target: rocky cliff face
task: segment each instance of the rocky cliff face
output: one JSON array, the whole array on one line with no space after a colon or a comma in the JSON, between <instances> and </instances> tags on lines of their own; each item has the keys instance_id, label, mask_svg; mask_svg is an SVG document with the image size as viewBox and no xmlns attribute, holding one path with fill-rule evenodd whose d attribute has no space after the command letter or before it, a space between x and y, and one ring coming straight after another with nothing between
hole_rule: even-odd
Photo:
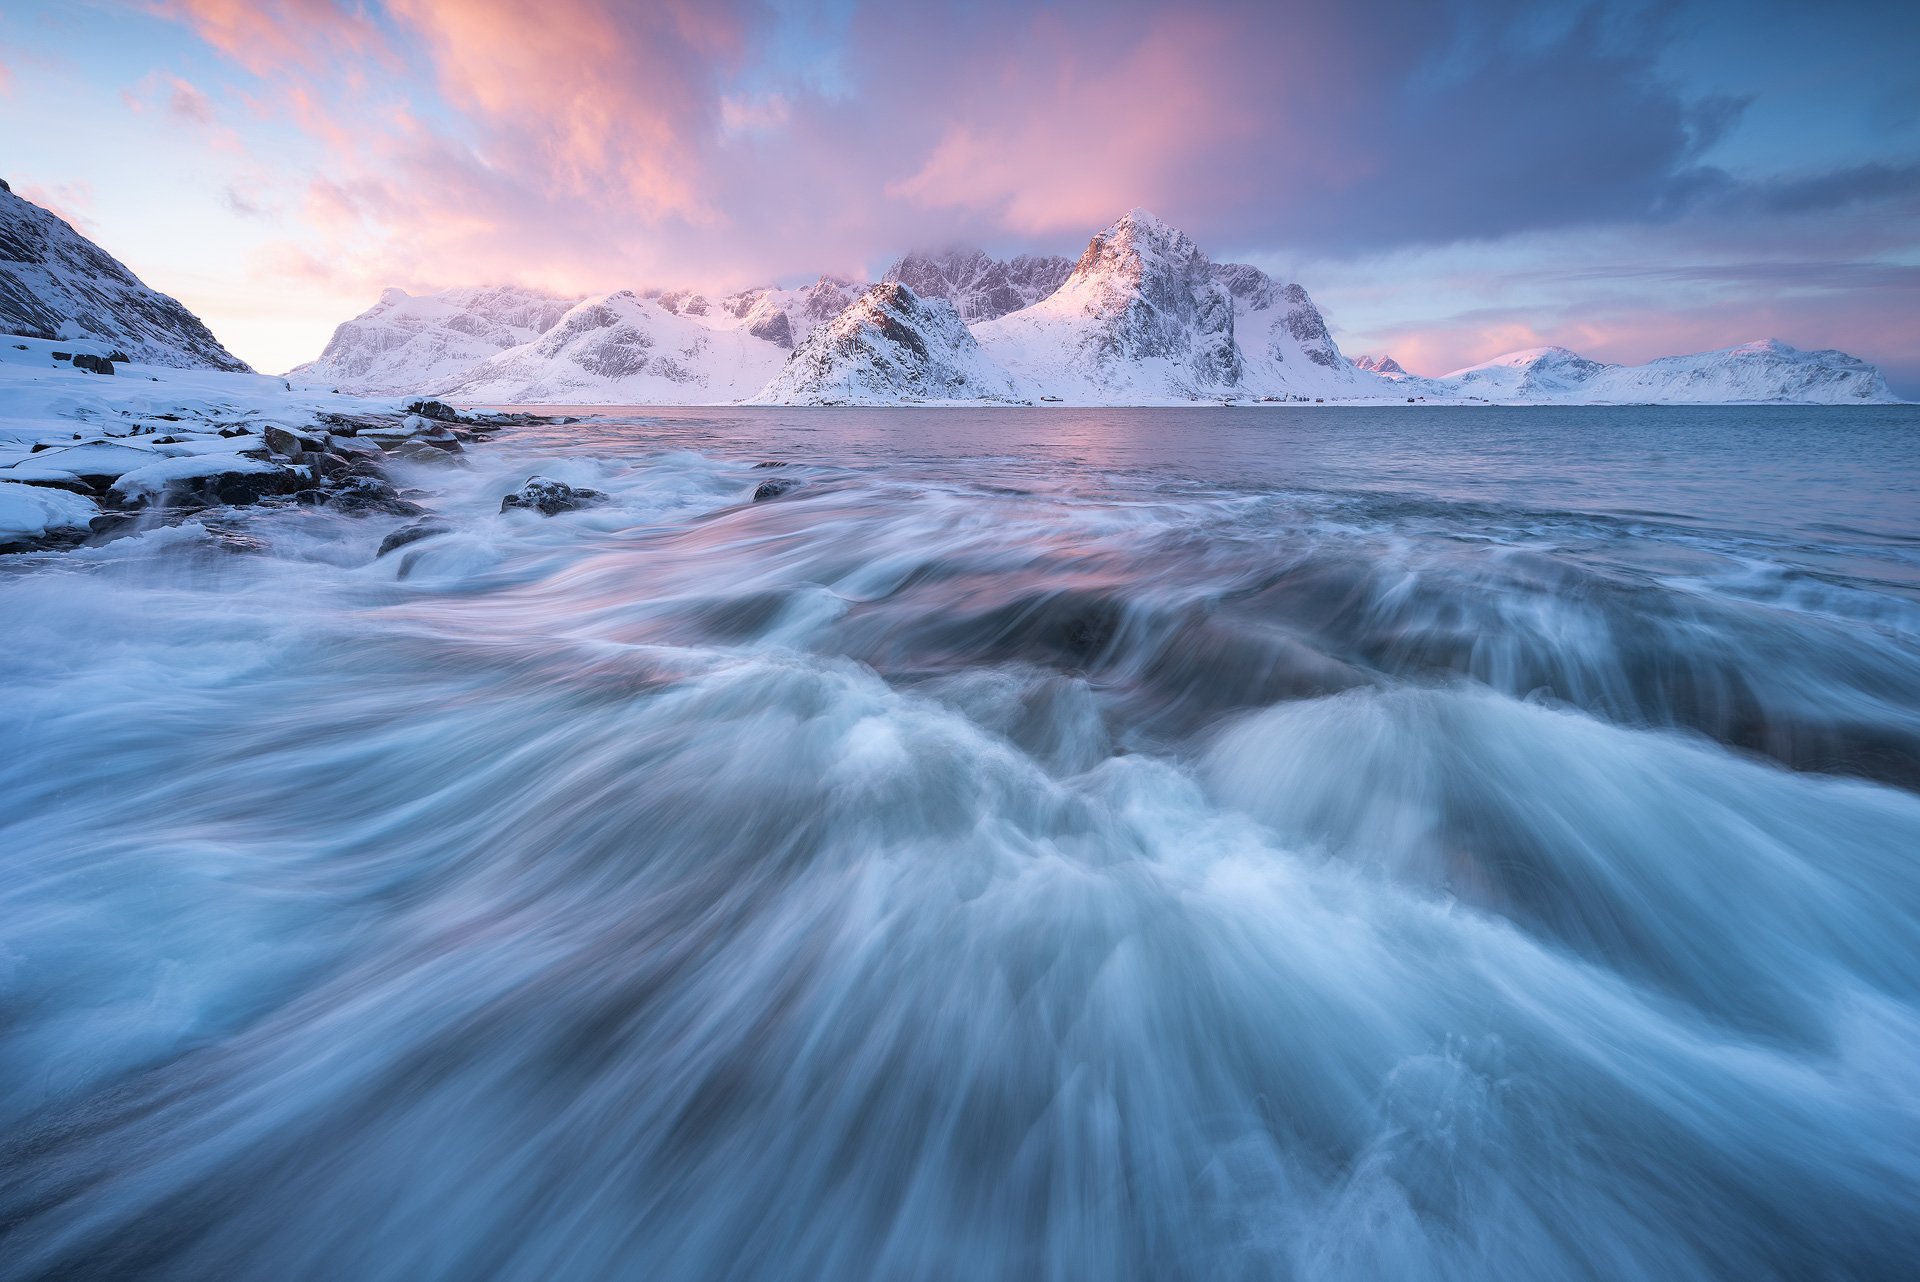
<instances>
[{"instance_id":1,"label":"rocky cliff face","mask_svg":"<svg viewBox=\"0 0 1920 1282\"><path fill-rule=\"evenodd\" d=\"M345 392L368 395L437 393L497 353L534 340L552 328L580 300L512 286L456 288L419 296L391 287L371 309L340 325L318 359L289 371L289 378L328 383Z\"/></svg>"},{"instance_id":2,"label":"rocky cliff face","mask_svg":"<svg viewBox=\"0 0 1920 1282\"><path fill-rule=\"evenodd\" d=\"M943 298L923 298L898 281L875 285L834 319L815 328L755 400L764 403L820 404L825 403L874 404L938 401L1008 401L1020 395L1012 377L987 357L950 302Z\"/></svg>"},{"instance_id":3,"label":"rocky cliff face","mask_svg":"<svg viewBox=\"0 0 1920 1282\"><path fill-rule=\"evenodd\" d=\"M911 253L896 261L881 279L905 284L922 298L942 298L951 302L962 320L970 324L994 319L1029 306L1049 296L1065 282L1074 268L1073 260L1057 256L1021 255L1006 261L993 259L978 248L956 248L937 253Z\"/></svg>"},{"instance_id":4,"label":"rocky cliff face","mask_svg":"<svg viewBox=\"0 0 1920 1282\"><path fill-rule=\"evenodd\" d=\"M58 217L19 196L0 181L0 332L44 339L86 339L96 341L134 361L171 367L247 371L250 367L226 350L197 317L173 298L149 288L126 267Z\"/></svg>"}]
</instances>

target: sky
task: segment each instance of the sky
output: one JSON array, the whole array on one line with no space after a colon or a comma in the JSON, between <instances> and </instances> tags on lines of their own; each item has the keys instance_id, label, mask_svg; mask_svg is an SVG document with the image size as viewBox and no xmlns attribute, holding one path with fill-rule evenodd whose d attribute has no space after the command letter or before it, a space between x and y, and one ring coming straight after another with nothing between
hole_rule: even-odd
<instances>
[{"instance_id":1,"label":"sky","mask_svg":"<svg viewBox=\"0 0 1920 1282\"><path fill-rule=\"evenodd\" d=\"M1920 4L1706 0L1588 4L1546 0L1064 1L619 0L7 0L0 17L0 174L197 312L236 354L271 372L317 356L334 325L373 304L382 289L518 282L578 294L654 286L722 290L836 274L871 279L902 251L956 244L1076 255L1094 232L1137 205L1187 231L1217 261L1247 261L1308 288L1347 354L1390 353L1415 372L1437 374L1523 347L1559 343L1599 359L1630 362L1772 336L1803 348L1838 347L1878 363L1903 395L1920 398Z\"/></svg>"}]
</instances>

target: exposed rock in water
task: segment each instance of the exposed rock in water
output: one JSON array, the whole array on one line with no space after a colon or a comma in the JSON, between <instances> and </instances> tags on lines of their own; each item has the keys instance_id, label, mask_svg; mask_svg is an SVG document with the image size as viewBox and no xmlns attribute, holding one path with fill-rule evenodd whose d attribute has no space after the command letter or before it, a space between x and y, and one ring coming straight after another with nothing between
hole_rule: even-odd
<instances>
[{"instance_id":1,"label":"exposed rock in water","mask_svg":"<svg viewBox=\"0 0 1920 1282\"><path fill-rule=\"evenodd\" d=\"M383 540L376 555L377 559L415 542L438 535L452 532L453 527L445 522L431 519L410 522L389 533Z\"/></svg>"},{"instance_id":2,"label":"exposed rock in water","mask_svg":"<svg viewBox=\"0 0 1920 1282\"><path fill-rule=\"evenodd\" d=\"M799 487L800 482L790 478L780 478L762 482L755 490L752 499L756 503L781 497Z\"/></svg>"},{"instance_id":3,"label":"exposed rock in water","mask_svg":"<svg viewBox=\"0 0 1920 1282\"><path fill-rule=\"evenodd\" d=\"M520 491L503 497L499 511L504 512L515 509L530 509L549 517L565 512L605 503L609 497L602 492L588 488L572 486L560 481L539 476L529 478Z\"/></svg>"}]
</instances>

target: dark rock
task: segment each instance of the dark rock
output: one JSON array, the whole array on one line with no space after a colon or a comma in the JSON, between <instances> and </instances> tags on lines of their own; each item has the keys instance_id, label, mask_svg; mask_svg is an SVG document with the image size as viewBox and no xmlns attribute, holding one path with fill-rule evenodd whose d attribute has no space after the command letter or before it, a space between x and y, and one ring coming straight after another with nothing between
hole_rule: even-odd
<instances>
[{"instance_id":1,"label":"dark rock","mask_svg":"<svg viewBox=\"0 0 1920 1282\"><path fill-rule=\"evenodd\" d=\"M74 354L70 352L54 351L51 354L52 359L56 361L71 361Z\"/></svg>"},{"instance_id":2,"label":"dark rock","mask_svg":"<svg viewBox=\"0 0 1920 1282\"><path fill-rule=\"evenodd\" d=\"M416 521L398 528L388 534L383 540L376 555L376 559L415 542L452 531L452 527L444 522L429 519Z\"/></svg>"},{"instance_id":3,"label":"dark rock","mask_svg":"<svg viewBox=\"0 0 1920 1282\"><path fill-rule=\"evenodd\" d=\"M218 435L224 438L233 438L252 434L249 428L237 425L231 425L218 429Z\"/></svg>"},{"instance_id":4,"label":"dark rock","mask_svg":"<svg viewBox=\"0 0 1920 1282\"><path fill-rule=\"evenodd\" d=\"M461 416L458 411L440 401L430 399L415 401L406 406L406 411L411 414L416 414L422 417L442 422L461 422Z\"/></svg>"},{"instance_id":5,"label":"dark rock","mask_svg":"<svg viewBox=\"0 0 1920 1282\"><path fill-rule=\"evenodd\" d=\"M276 425L267 425L263 430L263 437L268 448L274 452L296 459L308 452L319 452L327 449L323 439Z\"/></svg>"},{"instance_id":6,"label":"dark rock","mask_svg":"<svg viewBox=\"0 0 1920 1282\"><path fill-rule=\"evenodd\" d=\"M502 497L500 511L505 512L512 509L531 509L549 517L565 512L606 502L609 496L597 490L570 486L563 482L539 476L530 477L519 492Z\"/></svg>"},{"instance_id":7,"label":"dark rock","mask_svg":"<svg viewBox=\"0 0 1920 1282\"><path fill-rule=\"evenodd\" d=\"M77 353L72 358L72 364L74 368L101 375L113 375L115 371L113 362L107 358L85 353Z\"/></svg>"},{"instance_id":8,"label":"dark rock","mask_svg":"<svg viewBox=\"0 0 1920 1282\"><path fill-rule=\"evenodd\" d=\"M753 464L754 469L777 469L789 466L788 462L782 461L763 461Z\"/></svg>"},{"instance_id":9,"label":"dark rock","mask_svg":"<svg viewBox=\"0 0 1920 1282\"><path fill-rule=\"evenodd\" d=\"M448 463L465 463L458 456L462 451L457 441L451 442L435 442L410 440L401 443L389 451L393 457L413 462Z\"/></svg>"},{"instance_id":10,"label":"dark rock","mask_svg":"<svg viewBox=\"0 0 1920 1282\"><path fill-rule=\"evenodd\" d=\"M320 506L328 503L331 497L327 491L315 488L298 490L293 496L296 503L305 506Z\"/></svg>"},{"instance_id":11,"label":"dark rock","mask_svg":"<svg viewBox=\"0 0 1920 1282\"><path fill-rule=\"evenodd\" d=\"M389 482L377 477L352 475L335 482L327 490L329 504L337 509L353 513L384 512L400 515L417 515L423 511L419 505L402 496Z\"/></svg>"},{"instance_id":12,"label":"dark rock","mask_svg":"<svg viewBox=\"0 0 1920 1282\"><path fill-rule=\"evenodd\" d=\"M784 478L762 482L754 492L752 501L757 503L781 497L798 487L799 482Z\"/></svg>"}]
</instances>

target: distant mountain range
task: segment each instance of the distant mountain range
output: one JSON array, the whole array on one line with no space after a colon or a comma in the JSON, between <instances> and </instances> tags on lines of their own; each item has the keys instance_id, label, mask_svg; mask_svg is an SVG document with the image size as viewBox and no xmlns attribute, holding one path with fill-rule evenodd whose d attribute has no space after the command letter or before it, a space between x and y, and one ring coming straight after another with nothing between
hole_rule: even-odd
<instances>
[{"instance_id":1,"label":"distant mountain range","mask_svg":"<svg viewBox=\"0 0 1920 1282\"><path fill-rule=\"evenodd\" d=\"M1801 351L1771 340L1629 366L1604 364L1555 346L1516 352L1435 379L1410 374L1389 355L1344 356L1307 291L1245 264L1214 264L1187 235L1137 208L1094 236L1078 260L1026 255L1001 261L969 246L901 257L872 285L826 276L803 288L754 288L715 299L694 291L628 290L577 298L512 286L470 286L420 296L389 288L372 308L339 326L319 357L288 372L289 378L365 395L434 395L475 403L646 404L890 404L1045 403L1123 405L1292 401L1558 403L1895 403L1874 366L1839 351ZM153 364L246 370L180 303L151 289L71 226L0 185L0 332L50 339L91 339Z\"/></svg>"}]
</instances>

